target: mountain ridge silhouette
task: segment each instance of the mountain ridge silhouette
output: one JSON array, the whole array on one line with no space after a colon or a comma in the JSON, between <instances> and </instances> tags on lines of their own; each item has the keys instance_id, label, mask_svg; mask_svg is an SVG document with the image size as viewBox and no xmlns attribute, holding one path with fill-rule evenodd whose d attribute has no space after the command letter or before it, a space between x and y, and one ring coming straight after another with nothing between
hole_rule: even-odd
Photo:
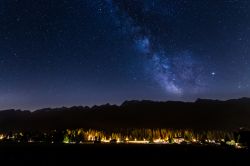
<instances>
[{"instance_id":1,"label":"mountain ridge silhouette","mask_svg":"<svg viewBox=\"0 0 250 166\"><path fill-rule=\"evenodd\" d=\"M243 97L238 99L232 99L223 101L219 100L203 99L198 98L195 102L172 101L167 101L135 100L125 101L120 105L112 105L108 103L103 105L90 107L86 106L79 106L55 108L45 108L32 111L24 111L11 109L0 111L0 131L38 130L66 129L67 128L89 128L107 130L111 130L121 128L166 128L183 129L206 130L234 130L241 127L250 127L250 98Z\"/></svg>"}]
</instances>

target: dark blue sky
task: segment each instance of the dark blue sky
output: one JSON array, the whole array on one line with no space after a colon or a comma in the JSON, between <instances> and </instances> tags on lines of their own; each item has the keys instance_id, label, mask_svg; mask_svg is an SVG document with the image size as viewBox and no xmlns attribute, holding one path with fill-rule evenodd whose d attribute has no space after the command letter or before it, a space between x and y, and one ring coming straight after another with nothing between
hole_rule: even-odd
<instances>
[{"instance_id":1,"label":"dark blue sky","mask_svg":"<svg viewBox=\"0 0 250 166\"><path fill-rule=\"evenodd\" d=\"M0 0L0 109L12 108L31 109L62 106L103 104L108 102L114 104L119 104L125 100L137 99L168 100L180 100L189 101L199 98L227 99L250 95L250 1L246 0L129 0Z\"/></svg>"}]
</instances>

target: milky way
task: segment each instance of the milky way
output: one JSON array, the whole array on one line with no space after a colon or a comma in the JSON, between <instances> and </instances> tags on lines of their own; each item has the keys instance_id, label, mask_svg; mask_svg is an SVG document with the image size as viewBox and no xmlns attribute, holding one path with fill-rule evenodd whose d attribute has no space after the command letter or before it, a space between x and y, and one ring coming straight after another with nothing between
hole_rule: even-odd
<instances>
[{"instance_id":1,"label":"milky way","mask_svg":"<svg viewBox=\"0 0 250 166\"><path fill-rule=\"evenodd\" d=\"M161 43L156 41L152 41L151 38L157 38L157 36L151 35L150 28L148 28L146 23L142 22L143 26L137 23L136 20L129 16L129 12L125 10L131 10L128 8L120 9L113 0L108 0L107 2L111 9L116 15L115 19L118 19L121 23L121 27L131 30L129 34L133 37L134 43L133 43L140 53L147 58L145 65L145 70L167 93L171 93L177 95L184 95L186 92L191 93L198 93L205 88L204 83L201 76L202 72L202 64L195 61L192 54L189 50L177 50L174 55L169 55L168 50L160 47ZM174 8L177 7L170 4L166 11L163 10L156 15L159 17L174 17L172 12L175 12ZM147 14L147 10L150 10L148 6L152 6L156 5L154 1L150 2L145 1L140 6L143 13L140 17L143 21L143 17ZM133 13L134 16L138 13Z\"/></svg>"}]
</instances>

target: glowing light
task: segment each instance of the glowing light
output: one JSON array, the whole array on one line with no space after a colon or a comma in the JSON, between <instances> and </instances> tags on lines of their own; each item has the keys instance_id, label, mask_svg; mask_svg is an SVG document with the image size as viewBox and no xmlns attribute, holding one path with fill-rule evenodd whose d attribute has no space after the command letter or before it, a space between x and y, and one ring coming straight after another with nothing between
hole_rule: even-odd
<instances>
[{"instance_id":1,"label":"glowing light","mask_svg":"<svg viewBox=\"0 0 250 166\"><path fill-rule=\"evenodd\" d=\"M34 142L34 141L30 139L30 140L27 141L30 143Z\"/></svg>"},{"instance_id":2,"label":"glowing light","mask_svg":"<svg viewBox=\"0 0 250 166\"><path fill-rule=\"evenodd\" d=\"M111 140L104 139L100 141L104 143L109 143L110 141Z\"/></svg>"},{"instance_id":3,"label":"glowing light","mask_svg":"<svg viewBox=\"0 0 250 166\"><path fill-rule=\"evenodd\" d=\"M183 138L173 138L174 142L175 143L179 144L185 141L185 139Z\"/></svg>"},{"instance_id":4,"label":"glowing light","mask_svg":"<svg viewBox=\"0 0 250 166\"><path fill-rule=\"evenodd\" d=\"M145 144L149 143L149 141L145 141L144 140L140 141L128 141L128 143L135 144Z\"/></svg>"},{"instance_id":5,"label":"glowing light","mask_svg":"<svg viewBox=\"0 0 250 166\"><path fill-rule=\"evenodd\" d=\"M156 139L152 141L155 143L164 143L165 141L159 138L160 139Z\"/></svg>"},{"instance_id":6,"label":"glowing light","mask_svg":"<svg viewBox=\"0 0 250 166\"><path fill-rule=\"evenodd\" d=\"M231 146L235 146L236 144L234 140L230 140L232 141L227 141L226 144Z\"/></svg>"},{"instance_id":7,"label":"glowing light","mask_svg":"<svg viewBox=\"0 0 250 166\"><path fill-rule=\"evenodd\" d=\"M91 135L88 136L88 141L94 141L94 137Z\"/></svg>"}]
</instances>

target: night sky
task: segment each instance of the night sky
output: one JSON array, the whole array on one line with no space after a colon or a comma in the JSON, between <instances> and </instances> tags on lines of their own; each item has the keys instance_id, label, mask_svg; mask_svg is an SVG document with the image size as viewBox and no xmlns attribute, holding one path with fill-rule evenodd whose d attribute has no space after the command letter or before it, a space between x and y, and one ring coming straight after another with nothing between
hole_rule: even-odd
<instances>
[{"instance_id":1,"label":"night sky","mask_svg":"<svg viewBox=\"0 0 250 166\"><path fill-rule=\"evenodd\" d=\"M14 108L27 109L34 109L46 107L56 107L63 106L104 104L108 102L112 104L119 104L126 100L136 99L193 101L198 98L226 99L250 96L250 0L244 0L97 0L0 0L0 109Z\"/></svg>"}]
</instances>

